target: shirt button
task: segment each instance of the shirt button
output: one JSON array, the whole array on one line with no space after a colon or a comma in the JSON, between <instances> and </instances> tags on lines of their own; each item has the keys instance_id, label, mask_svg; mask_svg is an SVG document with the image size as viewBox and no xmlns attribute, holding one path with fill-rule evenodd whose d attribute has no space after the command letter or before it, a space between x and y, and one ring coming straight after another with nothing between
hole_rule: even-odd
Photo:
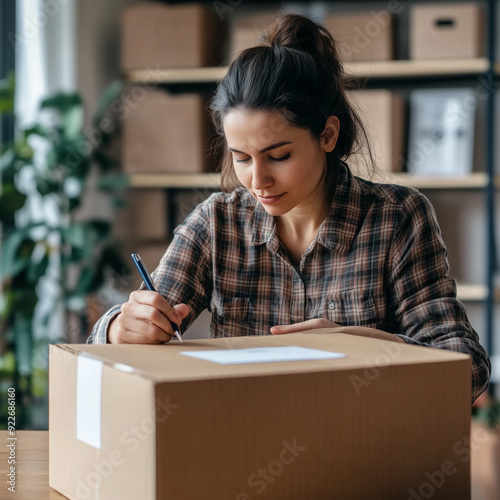
<instances>
[{"instance_id":1,"label":"shirt button","mask_svg":"<svg viewBox=\"0 0 500 500\"><path fill-rule=\"evenodd\" d=\"M334 302L330 302L328 305L328 309L333 310L335 309L335 304Z\"/></svg>"}]
</instances>

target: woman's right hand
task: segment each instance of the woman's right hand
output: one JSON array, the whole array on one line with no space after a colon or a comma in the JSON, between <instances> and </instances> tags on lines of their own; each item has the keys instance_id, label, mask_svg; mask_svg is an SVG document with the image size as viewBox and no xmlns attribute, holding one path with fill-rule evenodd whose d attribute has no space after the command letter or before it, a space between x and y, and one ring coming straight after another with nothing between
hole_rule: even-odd
<instances>
[{"instance_id":1,"label":"woman's right hand","mask_svg":"<svg viewBox=\"0 0 500 500\"><path fill-rule=\"evenodd\" d=\"M108 328L108 343L117 343L160 344L170 341L175 336L169 319L178 326L189 313L189 307L185 304L179 304L172 307L160 293L146 290L139 290L131 293L128 301L121 305L121 311L111 322Z\"/></svg>"}]
</instances>

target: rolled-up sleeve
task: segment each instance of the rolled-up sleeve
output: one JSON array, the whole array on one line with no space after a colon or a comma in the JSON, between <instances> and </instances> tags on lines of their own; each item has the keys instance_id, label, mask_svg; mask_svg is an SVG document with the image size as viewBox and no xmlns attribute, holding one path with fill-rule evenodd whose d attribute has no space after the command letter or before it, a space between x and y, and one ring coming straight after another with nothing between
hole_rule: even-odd
<instances>
[{"instance_id":1,"label":"rolled-up sleeve","mask_svg":"<svg viewBox=\"0 0 500 500\"><path fill-rule=\"evenodd\" d=\"M181 333L185 332L203 310L209 307L211 292L212 274L210 246L210 229L202 203L174 230L174 237L160 261L157 267L151 274L157 290L172 305L183 303L189 306L190 312L180 326ZM121 305L116 305L109 310L96 322L90 335L87 340L87 344L106 344L108 328L112 319L120 313Z\"/></svg>"},{"instance_id":2,"label":"rolled-up sleeve","mask_svg":"<svg viewBox=\"0 0 500 500\"><path fill-rule=\"evenodd\" d=\"M120 312L121 305L115 305L104 314L96 323L91 333L87 339L86 344L104 344L108 343L107 334L110 322L117 316Z\"/></svg>"},{"instance_id":3,"label":"rolled-up sleeve","mask_svg":"<svg viewBox=\"0 0 500 500\"><path fill-rule=\"evenodd\" d=\"M470 324L464 306L456 297L456 282L448 276L449 270L446 248L442 238L433 207L427 199L419 193L413 193L404 203L402 213L395 232L390 259L391 272L388 282L388 308L397 325L397 335L409 344L445 349L469 354L472 359L472 398L473 402L488 386L491 369L490 359L479 341L478 335Z\"/></svg>"}]
</instances>

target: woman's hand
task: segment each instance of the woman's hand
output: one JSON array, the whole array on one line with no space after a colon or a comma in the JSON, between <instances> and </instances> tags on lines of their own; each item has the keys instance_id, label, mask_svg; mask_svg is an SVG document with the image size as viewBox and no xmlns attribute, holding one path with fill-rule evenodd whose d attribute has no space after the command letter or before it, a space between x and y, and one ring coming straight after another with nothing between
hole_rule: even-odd
<instances>
[{"instance_id":1,"label":"woman's hand","mask_svg":"<svg viewBox=\"0 0 500 500\"><path fill-rule=\"evenodd\" d=\"M301 332L306 330L326 328L332 328L339 327L339 325L329 320L322 318L315 319L309 320L306 321L288 325L284 325L274 326L270 328L271 333L277 335L297 332Z\"/></svg>"},{"instance_id":2,"label":"woman's hand","mask_svg":"<svg viewBox=\"0 0 500 500\"><path fill-rule=\"evenodd\" d=\"M140 290L131 293L128 301L121 305L121 311L111 322L108 329L108 342L115 343L162 344L171 340L175 336L169 319L178 326L189 313L189 307L185 304L179 304L172 307L161 294L152 291Z\"/></svg>"},{"instance_id":3,"label":"woman's hand","mask_svg":"<svg viewBox=\"0 0 500 500\"><path fill-rule=\"evenodd\" d=\"M397 342L404 343L404 340L397 336L387 332L373 328L352 326L341 326L326 319L322 318L318 318L289 325L283 325L271 327L271 333L277 335L305 331L313 329L330 328L332 329L331 333L341 333L360 336L376 338Z\"/></svg>"}]
</instances>

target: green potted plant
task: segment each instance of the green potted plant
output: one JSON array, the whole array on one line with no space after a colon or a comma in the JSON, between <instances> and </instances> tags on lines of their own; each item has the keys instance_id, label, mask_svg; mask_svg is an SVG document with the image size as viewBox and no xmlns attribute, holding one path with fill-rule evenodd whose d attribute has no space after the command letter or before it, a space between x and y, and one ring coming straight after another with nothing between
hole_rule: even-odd
<instances>
[{"instance_id":1,"label":"green potted plant","mask_svg":"<svg viewBox=\"0 0 500 500\"><path fill-rule=\"evenodd\" d=\"M99 144L91 144L83 133L84 113L81 97L75 93L68 94L60 93L41 101L39 122L27 129L17 130L15 142L2 146L0 197L0 216L2 243L0 265L1 293L0 308L0 377L2 395L10 386L17 390L17 429L42 425L25 411L37 398L46 406L48 367L48 342L75 341L64 336L55 339L47 334L52 315L58 310L64 324L68 324L70 316L85 318L88 297L105 283L106 273L110 268L122 273L124 266L117 244L112 237L110 221L102 218L81 219L77 216L87 185L92 166L96 164L107 174L113 169L113 160L105 153L112 134L101 134ZM13 113L13 77L0 85L0 112ZM41 312L37 310L43 286L50 281L55 292L53 306ZM101 114L105 112L105 105L110 99L109 91L104 96L99 108ZM34 338L35 314L37 331L46 332ZM108 192L118 183L116 177L114 184L107 183ZM98 124L102 116L96 115L93 124ZM47 409L43 408L42 413L46 420ZM79 340L85 340L80 332ZM33 362L35 355L39 362Z\"/></svg>"}]
</instances>

